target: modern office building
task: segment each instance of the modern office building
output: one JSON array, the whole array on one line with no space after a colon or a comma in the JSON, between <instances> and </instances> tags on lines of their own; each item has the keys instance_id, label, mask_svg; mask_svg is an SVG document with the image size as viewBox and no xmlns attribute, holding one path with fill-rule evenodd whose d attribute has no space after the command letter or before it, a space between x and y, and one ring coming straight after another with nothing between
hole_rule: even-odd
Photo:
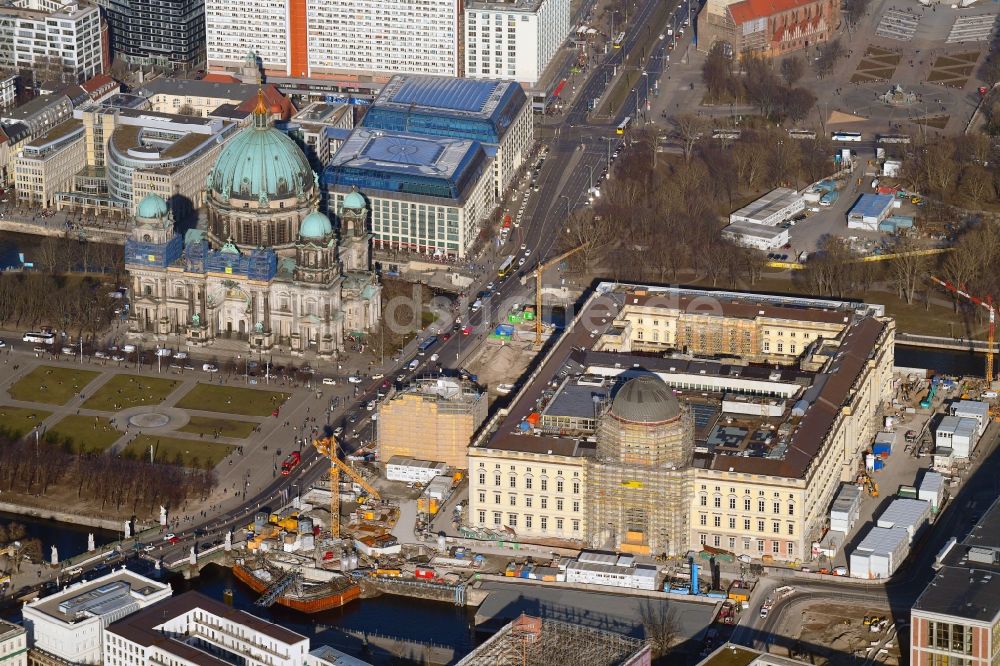
<instances>
[{"instance_id":1,"label":"modern office building","mask_svg":"<svg viewBox=\"0 0 1000 666\"><path fill-rule=\"evenodd\" d=\"M104 8L109 26L112 54L130 63L146 66L175 67L192 71L204 61L205 38L204 19L204 2L200 0L99 0Z\"/></svg>"},{"instance_id":2,"label":"modern office building","mask_svg":"<svg viewBox=\"0 0 1000 666\"><path fill-rule=\"evenodd\" d=\"M75 110L72 119L57 126L48 133L23 145L14 161L14 173L19 199L79 213L124 219L132 215L138 202L147 194L154 193L168 202L177 219L189 219L204 202L204 183L223 145L238 129L233 123L215 119L150 112L143 98L127 95L115 95L103 103L91 103Z\"/></svg>"},{"instance_id":3,"label":"modern office building","mask_svg":"<svg viewBox=\"0 0 1000 666\"><path fill-rule=\"evenodd\" d=\"M401 250L436 256L464 257L478 236L480 225L495 205L492 197L493 177L492 161L478 142L464 139L430 137L407 133L357 128L340 147L324 174L331 210L339 210L348 197L361 195L365 200L376 249Z\"/></svg>"},{"instance_id":4,"label":"modern office building","mask_svg":"<svg viewBox=\"0 0 1000 666\"><path fill-rule=\"evenodd\" d=\"M466 469L466 450L473 436L486 417L488 408L488 396L470 383L454 379L418 379L406 389L392 395L380 405L377 431L380 461L389 461L397 456L441 463L459 469Z\"/></svg>"},{"instance_id":5,"label":"modern office building","mask_svg":"<svg viewBox=\"0 0 1000 666\"><path fill-rule=\"evenodd\" d=\"M31 645L30 658L34 664L102 664L104 630L108 625L170 597L172 593L170 585L157 582L126 570L119 570L93 580L74 584L54 594L25 604L23 610L24 623L29 633Z\"/></svg>"},{"instance_id":6,"label":"modern office building","mask_svg":"<svg viewBox=\"0 0 1000 666\"><path fill-rule=\"evenodd\" d=\"M196 592L188 592L159 603L107 626L103 631L103 663L107 666L146 666L152 664L168 664L172 666L186 666L235 663L247 666L298 666L309 663L309 638L226 605Z\"/></svg>"},{"instance_id":7,"label":"modern office building","mask_svg":"<svg viewBox=\"0 0 1000 666\"><path fill-rule=\"evenodd\" d=\"M393 78L380 92L362 122L365 128L402 132L434 137L466 139L480 143L494 162L494 197L499 199L531 152L534 142L532 108L521 86L510 81L461 79L441 77L399 75Z\"/></svg>"},{"instance_id":8,"label":"modern office building","mask_svg":"<svg viewBox=\"0 0 1000 666\"><path fill-rule=\"evenodd\" d=\"M537 84L551 61L568 38L570 30L570 2L566 0L517 0L507 1L473 0L465 5L465 75L470 78L498 79L518 82L529 88Z\"/></svg>"},{"instance_id":9,"label":"modern office building","mask_svg":"<svg viewBox=\"0 0 1000 666\"><path fill-rule=\"evenodd\" d=\"M47 133L24 144L13 161L13 168L16 194L19 201L34 207L48 208L55 205L57 193L72 189L75 175L86 166L86 153L82 123L76 120L69 120L55 127Z\"/></svg>"},{"instance_id":10,"label":"modern office building","mask_svg":"<svg viewBox=\"0 0 1000 666\"><path fill-rule=\"evenodd\" d=\"M892 397L894 323L881 307L856 302L601 283L495 427L479 434L469 450L470 490L468 529L503 532L525 541L555 538L642 554L681 554L705 544L749 557L793 561L811 557L811 547L826 528L828 509L841 482L853 482L859 460L878 428L880 408Z\"/></svg>"},{"instance_id":11,"label":"modern office building","mask_svg":"<svg viewBox=\"0 0 1000 666\"><path fill-rule=\"evenodd\" d=\"M86 0L9 0L0 5L0 70L31 71L36 77L36 82L49 79L80 83L103 71L106 65L104 61L104 33L98 5Z\"/></svg>"},{"instance_id":12,"label":"modern office building","mask_svg":"<svg viewBox=\"0 0 1000 666\"><path fill-rule=\"evenodd\" d=\"M314 102L305 107L289 120L278 127L300 144L314 169L320 173L329 163L331 158L347 138L354 127L354 108L346 104L332 104L324 102Z\"/></svg>"},{"instance_id":13,"label":"modern office building","mask_svg":"<svg viewBox=\"0 0 1000 666\"><path fill-rule=\"evenodd\" d=\"M0 76L0 110L11 108L15 105L19 76L15 74L4 76Z\"/></svg>"},{"instance_id":14,"label":"modern office building","mask_svg":"<svg viewBox=\"0 0 1000 666\"><path fill-rule=\"evenodd\" d=\"M963 539L950 542L938 557L941 567L912 607L910 629L910 663L914 666L931 666L935 664L963 664L967 666L990 666L1000 651L1000 500L996 500Z\"/></svg>"},{"instance_id":15,"label":"modern office building","mask_svg":"<svg viewBox=\"0 0 1000 666\"><path fill-rule=\"evenodd\" d=\"M0 619L0 663L4 666L27 666L28 662L27 630L23 627Z\"/></svg>"},{"instance_id":16,"label":"modern office building","mask_svg":"<svg viewBox=\"0 0 1000 666\"><path fill-rule=\"evenodd\" d=\"M262 3L245 0L206 0L207 67L213 72L238 72L250 52L258 60L267 76L366 81L380 77L384 80L398 72L458 76L461 72L460 39L461 3L456 0L426 0L421 2L374 0L294 0Z\"/></svg>"}]
</instances>

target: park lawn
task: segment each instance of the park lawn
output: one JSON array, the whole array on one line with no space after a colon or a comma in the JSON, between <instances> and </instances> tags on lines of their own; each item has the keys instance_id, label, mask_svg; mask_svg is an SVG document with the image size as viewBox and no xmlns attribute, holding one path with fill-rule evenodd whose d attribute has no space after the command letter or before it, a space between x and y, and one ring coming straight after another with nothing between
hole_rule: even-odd
<instances>
[{"instance_id":1,"label":"park lawn","mask_svg":"<svg viewBox=\"0 0 1000 666\"><path fill-rule=\"evenodd\" d=\"M181 382L176 380L146 377L137 375L115 375L84 402L83 408L101 411L114 412L139 406L160 404L172 393Z\"/></svg>"},{"instance_id":2,"label":"park lawn","mask_svg":"<svg viewBox=\"0 0 1000 666\"><path fill-rule=\"evenodd\" d=\"M155 462L173 464L178 463L187 467L209 469L215 466L231 452L233 446L205 440L173 438L150 434L140 434L122 450L124 456L149 460L149 446L153 446Z\"/></svg>"},{"instance_id":3,"label":"park lawn","mask_svg":"<svg viewBox=\"0 0 1000 666\"><path fill-rule=\"evenodd\" d=\"M258 424L253 422L211 417L196 416L192 415L186 425L178 429L179 432L210 435L214 435L219 430L220 436L244 439L250 436L253 430Z\"/></svg>"},{"instance_id":4,"label":"park lawn","mask_svg":"<svg viewBox=\"0 0 1000 666\"><path fill-rule=\"evenodd\" d=\"M284 404L285 400L289 397L288 393L229 386L199 383L176 403L176 408L225 413L246 416L270 416L274 410Z\"/></svg>"},{"instance_id":5,"label":"park lawn","mask_svg":"<svg viewBox=\"0 0 1000 666\"><path fill-rule=\"evenodd\" d=\"M80 392L101 373L68 366L55 366L43 365L35 368L9 388L8 392L13 399L22 401L63 405Z\"/></svg>"},{"instance_id":6,"label":"park lawn","mask_svg":"<svg viewBox=\"0 0 1000 666\"><path fill-rule=\"evenodd\" d=\"M58 445L65 445L75 453L89 453L102 452L112 445L123 433L112 426L108 418L91 416L75 415L70 415L65 417L52 427L48 429L45 435L46 440Z\"/></svg>"},{"instance_id":7,"label":"park lawn","mask_svg":"<svg viewBox=\"0 0 1000 666\"><path fill-rule=\"evenodd\" d=\"M19 438L27 434L51 414L52 412L30 408L23 408L4 405L0 405L0 431L10 437Z\"/></svg>"}]
</instances>

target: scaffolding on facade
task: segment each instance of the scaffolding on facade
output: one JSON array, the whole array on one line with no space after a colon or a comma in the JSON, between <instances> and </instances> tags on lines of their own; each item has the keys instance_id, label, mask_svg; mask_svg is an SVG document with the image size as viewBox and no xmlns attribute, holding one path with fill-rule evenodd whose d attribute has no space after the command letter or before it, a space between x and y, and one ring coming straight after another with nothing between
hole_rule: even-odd
<instances>
[{"instance_id":1,"label":"scaffolding on facade","mask_svg":"<svg viewBox=\"0 0 1000 666\"><path fill-rule=\"evenodd\" d=\"M598 429L598 447L597 458L589 471L588 481L591 497L588 507L587 523L590 542L593 546L646 555L678 555L687 551L689 527L688 520L690 500L693 491L691 462L693 442L694 422L691 410L684 408L677 422L655 425L623 423L605 414Z\"/></svg>"},{"instance_id":2,"label":"scaffolding on facade","mask_svg":"<svg viewBox=\"0 0 1000 666\"><path fill-rule=\"evenodd\" d=\"M578 666L619 666L642 663L642 656L651 649L643 640L612 632L570 623L522 615L513 621L459 662L457 666L550 666L554 664L574 664Z\"/></svg>"}]
</instances>

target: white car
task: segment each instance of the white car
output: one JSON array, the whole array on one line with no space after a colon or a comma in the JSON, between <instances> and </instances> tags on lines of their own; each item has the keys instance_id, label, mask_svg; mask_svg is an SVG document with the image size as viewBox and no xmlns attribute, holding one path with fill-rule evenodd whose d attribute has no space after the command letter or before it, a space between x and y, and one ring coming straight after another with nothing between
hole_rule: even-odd
<instances>
[{"instance_id":1,"label":"white car","mask_svg":"<svg viewBox=\"0 0 1000 666\"><path fill-rule=\"evenodd\" d=\"M377 374L373 374L371 378L374 380L384 379L384 374L382 373L375 373Z\"/></svg>"},{"instance_id":2,"label":"white car","mask_svg":"<svg viewBox=\"0 0 1000 666\"><path fill-rule=\"evenodd\" d=\"M185 352L176 352L178 353L174 354L174 358L180 360L186 359L189 355Z\"/></svg>"},{"instance_id":3,"label":"white car","mask_svg":"<svg viewBox=\"0 0 1000 666\"><path fill-rule=\"evenodd\" d=\"M111 357L111 360L118 362L122 362L127 360L126 356L125 356L121 354L116 354Z\"/></svg>"},{"instance_id":4,"label":"white car","mask_svg":"<svg viewBox=\"0 0 1000 666\"><path fill-rule=\"evenodd\" d=\"M4 348L7 346L5 341L1 339L0 340L0 348Z\"/></svg>"},{"instance_id":5,"label":"white car","mask_svg":"<svg viewBox=\"0 0 1000 666\"><path fill-rule=\"evenodd\" d=\"M150 552L154 550L155 546L151 544L147 544L149 545L144 546L143 551L146 552Z\"/></svg>"},{"instance_id":6,"label":"white car","mask_svg":"<svg viewBox=\"0 0 1000 666\"><path fill-rule=\"evenodd\" d=\"M172 351L168 348L158 348L155 353L156 356L161 357L171 357Z\"/></svg>"},{"instance_id":7,"label":"white car","mask_svg":"<svg viewBox=\"0 0 1000 666\"><path fill-rule=\"evenodd\" d=\"M126 354L135 352L136 350L137 349L135 345L131 344L127 344L122 347L122 352L123 350Z\"/></svg>"},{"instance_id":8,"label":"white car","mask_svg":"<svg viewBox=\"0 0 1000 666\"><path fill-rule=\"evenodd\" d=\"M434 362L438 361L439 357L439 353L433 353L430 358L430 362Z\"/></svg>"},{"instance_id":9,"label":"white car","mask_svg":"<svg viewBox=\"0 0 1000 666\"><path fill-rule=\"evenodd\" d=\"M61 349L62 353L66 355L75 355L76 353L76 349L72 347L66 346Z\"/></svg>"},{"instance_id":10,"label":"white car","mask_svg":"<svg viewBox=\"0 0 1000 666\"><path fill-rule=\"evenodd\" d=\"M525 249L524 254L525 257L527 257L531 255L531 249L529 248L527 249Z\"/></svg>"},{"instance_id":11,"label":"white car","mask_svg":"<svg viewBox=\"0 0 1000 666\"><path fill-rule=\"evenodd\" d=\"M348 377L348 381L351 383L358 384L362 383L362 379L360 376L356 375L352 375Z\"/></svg>"},{"instance_id":12,"label":"white car","mask_svg":"<svg viewBox=\"0 0 1000 666\"><path fill-rule=\"evenodd\" d=\"M527 245L526 244L522 244L520 247L521 251L525 251L527 249Z\"/></svg>"},{"instance_id":13,"label":"white car","mask_svg":"<svg viewBox=\"0 0 1000 666\"><path fill-rule=\"evenodd\" d=\"M109 354L103 351L99 350L94 352L94 357L96 358L105 359L109 358Z\"/></svg>"},{"instance_id":14,"label":"white car","mask_svg":"<svg viewBox=\"0 0 1000 666\"><path fill-rule=\"evenodd\" d=\"M374 411L376 404L376 402L377 401L373 400L368 403L366 407L367 411Z\"/></svg>"},{"instance_id":15,"label":"white car","mask_svg":"<svg viewBox=\"0 0 1000 666\"><path fill-rule=\"evenodd\" d=\"M526 261L526 259L525 257L521 257L518 262L518 266L520 267L524 265Z\"/></svg>"},{"instance_id":16,"label":"white car","mask_svg":"<svg viewBox=\"0 0 1000 666\"><path fill-rule=\"evenodd\" d=\"M211 373L215 373L219 371L218 367L214 364L210 363L205 363L202 367L203 371Z\"/></svg>"},{"instance_id":17,"label":"white car","mask_svg":"<svg viewBox=\"0 0 1000 666\"><path fill-rule=\"evenodd\" d=\"M334 378L330 377L326 377L322 379L322 383L325 385L336 385L336 381Z\"/></svg>"}]
</instances>

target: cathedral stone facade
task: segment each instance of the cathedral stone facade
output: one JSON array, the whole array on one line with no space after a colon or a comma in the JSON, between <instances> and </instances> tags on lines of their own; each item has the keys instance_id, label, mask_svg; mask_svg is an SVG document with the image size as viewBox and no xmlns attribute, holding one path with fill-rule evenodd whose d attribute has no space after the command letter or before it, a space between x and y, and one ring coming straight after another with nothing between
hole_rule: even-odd
<instances>
[{"instance_id":1,"label":"cathedral stone facade","mask_svg":"<svg viewBox=\"0 0 1000 666\"><path fill-rule=\"evenodd\" d=\"M149 195L138 205L134 227L124 251L133 294L128 326L131 334L153 334L162 339L169 335L183 335L189 345L206 345L219 338L244 339L252 350L267 350L277 344L296 352L311 350L328 357L344 350L347 336L361 336L381 319L381 287L370 265L371 236L366 229L366 200L357 192L343 199L339 237L328 217L317 210L319 195L316 177L297 144L272 126L262 98L254 112L254 122L226 145L206 183L206 214L202 224L182 237L175 232L167 204L155 195Z\"/></svg>"}]
</instances>

